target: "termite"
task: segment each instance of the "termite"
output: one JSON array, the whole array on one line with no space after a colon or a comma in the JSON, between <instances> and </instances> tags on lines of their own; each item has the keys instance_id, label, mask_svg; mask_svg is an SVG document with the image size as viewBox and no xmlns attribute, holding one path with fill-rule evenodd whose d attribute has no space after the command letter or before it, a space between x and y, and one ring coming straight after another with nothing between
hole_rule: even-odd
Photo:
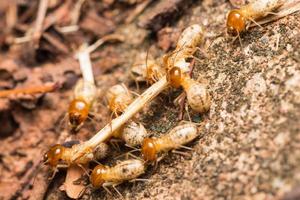
<instances>
[{"instance_id":1,"label":"termite","mask_svg":"<svg viewBox=\"0 0 300 200\"><path fill-rule=\"evenodd\" d=\"M131 77L137 82L148 82L146 83L152 84L158 81L165 73L164 69L159 64L157 60L156 60L151 56L147 53L142 53L136 60L136 61L132 66L130 72Z\"/></svg>"},{"instance_id":2,"label":"termite","mask_svg":"<svg viewBox=\"0 0 300 200\"><path fill-rule=\"evenodd\" d=\"M211 98L209 93L205 85L191 78L190 77L187 73L182 73L182 70L178 67L174 67L169 70L167 74L167 78L169 82L170 85L175 88L179 88L181 86L183 87L185 92L186 92L188 103L193 110L199 113L203 113L209 110L210 108L211 102Z\"/></svg>"},{"instance_id":3,"label":"termite","mask_svg":"<svg viewBox=\"0 0 300 200\"><path fill-rule=\"evenodd\" d=\"M198 135L198 130L197 126L193 123L189 122L184 124L180 125L177 126L172 129L166 134L156 138L155 137L151 138L147 138L143 141L142 148L142 154L145 161L149 161L152 162L157 161L157 155L161 152L168 152L168 151L180 148L184 145L190 142L195 139Z\"/></svg>"},{"instance_id":4,"label":"termite","mask_svg":"<svg viewBox=\"0 0 300 200\"><path fill-rule=\"evenodd\" d=\"M96 98L97 94L97 90L95 84L93 73L92 66L89 53L87 50L82 50L77 55L79 60L81 73L82 73L82 79L77 82L74 91L74 97L72 101L70 103L68 112L69 124L71 125L71 129L76 131L78 129L82 126L84 122L88 117L90 111L92 107L93 103Z\"/></svg>"},{"instance_id":5,"label":"termite","mask_svg":"<svg viewBox=\"0 0 300 200\"><path fill-rule=\"evenodd\" d=\"M200 42L203 41L204 33L202 26L195 24L185 29L178 40L176 48L171 54L164 56L164 63L167 73L167 79L170 85L175 88L183 87L187 95L187 99L189 104L194 111L201 113L206 112L210 107L211 102L209 94L204 84L202 84L190 78L190 61L188 61L188 58L193 58L193 55L197 48Z\"/></svg>"},{"instance_id":6,"label":"termite","mask_svg":"<svg viewBox=\"0 0 300 200\"><path fill-rule=\"evenodd\" d=\"M246 5L241 7L240 9L236 9L232 10L228 13L227 20L226 24L228 33L234 35L238 35L242 32L246 30L247 25L248 21L252 21L252 22L256 23L255 19L256 20L265 16L269 14L274 10L281 6L284 2L283 0L256 0Z\"/></svg>"},{"instance_id":7,"label":"termite","mask_svg":"<svg viewBox=\"0 0 300 200\"><path fill-rule=\"evenodd\" d=\"M146 168L144 161L143 161L136 159L129 159L131 160L127 160L119 162L119 163L112 167L106 166L101 164L96 166L93 170L90 177L90 180L93 187L98 188L102 187L107 191L110 193L106 187L111 186L116 190L118 194L122 197L121 193L114 187L125 181L129 181L135 179L144 173Z\"/></svg>"},{"instance_id":8,"label":"termite","mask_svg":"<svg viewBox=\"0 0 300 200\"><path fill-rule=\"evenodd\" d=\"M71 164L72 164L71 158L72 154L72 147L76 145L78 145L78 143L77 143L72 145L73 146L67 145L55 144L54 146L50 147L48 151L44 154L43 159L44 164L48 165L52 168L55 173L57 169L61 167L67 167ZM94 152L90 151L85 153L89 155L84 157L85 158L80 158L77 163L80 164L85 164L89 162L89 161L101 159L105 157L108 153L108 146L104 143L100 143L97 147Z\"/></svg>"},{"instance_id":9,"label":"termite","mask_svg":"<svg viewBox=\"0 0 300 200\"><path fill-rule=\"evenodd\" d=\"M166 72L167 71L174 67L178 67L185 73L190 71L189 67L190 63L187 59L194 58L193 55L198 48L197 46L203 41L204 35L204 28L198 24L194 24L185 29L180 36L177 43L176 47L174 51L164 56L163 57L163 61Z\"/></svg>"},{"instance_id":10,"label":"termite","mask_svg":"<svg viewBox=\"0 0 300 200\"><path fill-rule=\"evenodd\" d=\"M125 141L125 143L131 147L134 147L140 145L145 137L149 136L149 135L147 131L141 123L136 123L135 121L131 120L128 122L123 126L117 130L113 132L113 136L117 138L119 138ZM106 96L108 103L109 107L112 111L112 112L116 114L122 113L133 100L133 98L130 92L125 85L121 84L119 84L114 86L109 89Z\"/></svg>"},{"instance_id":11,"label":"termite","mask_svg":"<svg viewBox=\"0 0 300 200\"><path fill-rule=\"evenodd\" d=\"M80 80L79 80L76 85L74 91L74 98L70 103L68 112L69 124L70 124L72 129L75 130L83 124L86 119L87 119L93 103L95 99L96 95L96 88L95 84L88 81Z\"/></svg>"},{"instance_id":12,"label":"termite","mask_svg":"<svg viewBox=\"0 0 300 200\"><path fill-rule=\"evenodd\" d=\"M113 113L114 114L117 116L124 111L127 106L133 101L133 96L124 84L118 84L111 87L106 94L106 98L108 102L108 106Z\"/></svg>"}]
</instances>

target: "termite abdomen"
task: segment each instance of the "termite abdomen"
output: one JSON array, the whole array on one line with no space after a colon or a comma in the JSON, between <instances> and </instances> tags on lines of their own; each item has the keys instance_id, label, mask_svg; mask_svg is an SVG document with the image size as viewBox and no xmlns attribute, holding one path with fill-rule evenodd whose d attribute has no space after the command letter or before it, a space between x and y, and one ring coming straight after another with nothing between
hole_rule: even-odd
<instances>
[{"instance_id":1,"label":"termite abdomen","mask_svg":"<svg viewBox=\"0 0 300 200\"><path fill-rule=\"evenodd\" d=\"M98 188L102 186L114 185L122 183L123 181L135 179L136 178L145 172L145 168L144 161L143 161L136 159L129 159L131 160L126 160L120 162L114 166L110 167L101 165L101 164L95 167L92 172L90 180L93 187Z\"/></svg>"}]
</instances>

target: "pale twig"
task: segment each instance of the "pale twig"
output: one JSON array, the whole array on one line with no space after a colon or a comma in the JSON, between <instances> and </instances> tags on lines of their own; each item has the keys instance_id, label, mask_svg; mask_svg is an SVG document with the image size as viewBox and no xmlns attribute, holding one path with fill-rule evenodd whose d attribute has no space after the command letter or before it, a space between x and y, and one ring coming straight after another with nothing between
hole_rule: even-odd
<instances>
[{"instance_id":1,"label":"pale twig","mask_svg":"<svg viewBox=\"0 0 300 200\"><path fill-rule=\"evenodd\" d=\"M94 84L94 78L92 66L89 53L86 49L81 51L77 54L79 60L81 73L82 73L83 79L85 81L87 81L93 84Z\"/></svg>"},{"instance_id":2,"label":"pale twig","mask_svg":"<svg viewBox=\"0 0 300 200\"><path fill-rule=\"evenodd\" d=\"M80 11L83 4L86 0L78 0L75 5L74 10L72 14L71 21L71 25L76 25L78 22L80 15Z\"/></svg>"},{"instance_id":3,"label":"pale twig","mask_svg":"<svg viewBox=\"0 0 300 200\"><path fill-rule=\"evenodd\" d=\"M66 33L64 34L69 33L75 32L79 30L79 26L77 25L72 25L68 26L64 26L62 27L56 26L56 29L61 33Z\"/></svg>"},{"instance_id":4,"label":"pale twig","mask_svg":"<svg viewBox=\"0 0 300 200\"><path fill-rule=\"evenodd\" d=\"M43 28L43 23L46 15L48 4L48 0L40 0L38 11L36 22L35 24L34 31L32 35L34 41L39 41L40 38L42 34Z\"/></svg>"},{"instance_id":5,"label":"pale twig","mask_svg":"<svg viewBox=\"0 0 300 200\"><path fill-rule=\"evenodd\" d=\"M118 129L136 114L147 104L150 102L159 94L166 88L168 87L168 82L166 78L166 76L164 76L157 82L147 89L145 92L135 99L135 101L130 104L126 109L123 114L118 117L114 119L102 129L98 132L89 140L77 146L74 146L72 154L72 159L71 159L74 163L79 158L83 156L84 156L85 152L90 149L93 149L102 142L106 140L111 137L113 132Z\"/></svg>"},{"instance_id":6,"label":"pale twig","mask_svg":"<svg viewBox=\"0 0 300 200\"><path fill-rule=\"evenodd\" d=\"M153 1L151 0L146 0L144 1L135 8L135 9L128 17L125 21L126 24L128 24L132 22L139 14L143 12L148 5Z\"/></svg>"},{"instance_id":7,"label":"pale twig","mask_svg":"<svg viewBox=\"0 0 300 200\"><path fill-rule=\"evenodd\" d=\"M105 36L104 36L98 40L96 42L85 49L87 51L85 52L91 53L104 43L108 41L113 40L124 41L125 38L122 35L118 34L110 34Z\"/></svg>"},{"instance_id":8,"label":"pale twig","mask_svg":"<svg viewBox=\"0 0 300 200\"><path fill-rule=\"evenodd\" d=\"M70 0L66 0L64 4L64 5L61 6L52 13L49 14L45 19L41 20L36 20L36 25L38 21L42 21L42 26L41 33L57 22L64 18L69 12L69 8L72 3L72 1ZM16 38L12 41L15 43L23 43L31 41L34 35L32 31L35 31L31 29L29 29L25 35L26 36L24 36L20 38ZM41 4L38 6L42 6Z\"/></svg>"},{"instance_id":9,"label":"pale twig","mask_svg":"<svg viewBox=\"0 0 300 200\"><path fill-rule=\"evenodd\" d=\"M10 30L16 25L18 17L17 14L17 6L16 1L11 1L8 6L8 9L6 13L6 20L7 30Z\"/></svg>"},{"instance_id":10,"label":"pale twig","mask_svg":"<svg viewBox=\"0 0 300 200\"><path fill-rule=\"evenodd\" d=\"M51 92L59 88L59 84L57 83L52 83L50 84L43 85L41 86L37 86L25 88L19 88L8 90L1 90L0 93L0 98L9 96L10 95L25 94L29 94L31 95L39 93L44 93Z\"/></svg>"}]
</instances>

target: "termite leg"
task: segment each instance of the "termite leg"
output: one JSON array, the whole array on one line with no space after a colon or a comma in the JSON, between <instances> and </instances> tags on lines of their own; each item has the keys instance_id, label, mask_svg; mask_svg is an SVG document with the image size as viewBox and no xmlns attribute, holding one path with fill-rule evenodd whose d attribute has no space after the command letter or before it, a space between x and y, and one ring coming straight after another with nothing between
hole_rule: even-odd
<instances>
[{"instance_id":1,"label":"termite leg","mask_svg":"<svg viewBox=\"0 0 300 200\"><path fill-rule=\"evenodd\" d=\"M180 108L178 118L178 120L182 120L184 117L184 111L183 109L186 102L186 93L184 92L178 97L182 97L178 100Z\"/></svg>"},{"instance_id":2,"label":"termite leg","mask_svg":"<svg viewBox=\"0 0 300 200\"><path fill-rule=\"evenodd\" d=\"M124 156L125 154L125 158L128 159L128 155L130 155L135 158L138 159L139 159L139 158L135 156L134 157L132 153L134 152L141 151L140 149L136 149L136 148L132 150L123 154L119 155L115 157L117 159ZM125 145L126 147L126 144Z\"/></svg>"},{"instance_id":3,"label":"termite leg","mask_svg":"<svg viewBox=\"0 0 300 200\"><path fill-rule=\"evenodd\" d=\"M188 153L177 150L173 149L175 150L172 150L172 153L178 154L184 156L190 156L190 154Z\"/></svg>"},{"instance_id":4,"label":"termite leg","mask_svg":"<svg viewBox=\"0 0 300 200\"><path fill-rule=\"evenodd\" d=\"M185 149L190 151L194 150L190 147L184 146L185 145L180 145L180 148Z\"/></svg>"},{"instance_id":5,"label":"termite leg","mask_svg":"<svg viewBox=\"0 0 300 200\"><path fill-rule=\"evenodd\" d=\"M140 92L139 82L136 80L135 79L135 84L138 92Z\"/></svg>"},{"instance_id":6,"label":"termite leg","mask_svg":"<svg viewBox=\"0 0 300 200\"><path fill-rule=\"evenodd\" d=\"M90 176L87 170L82 164L78 164L79 167L83 170L86 175L90 178Z\"/></svg>"},{"instance_id":7,"label":"termite leg","mask_svg":"<svg viewBox=\"0 0 300 200\"><path fill-rule=\"evenodd\" d=\"M81 197L85 194L87 187L85 187L85 188L81 190L78 196Z\"/></svg>"},{"instance_id":8,"label":"termite leg","mask_svg":"<svg viewBox=\"0 0 300 200\"><path fill-rule=\"evenodd\" d=\"M107 194L108 192L111 196L112 194L111 192L107 187L111 185L111 183L105 183L101 186L106 190Z\"/></svg>"},{"instance_id":9,"label":"termite leg","mask_svg":"<svg viewBox=\"0 0 300 200\"><path fill-rule=\"evenodd\" d=\"M141 95L137 93L138 92L130 91L130 93L138 97Z\"/></svg>"},{"instance_id":10,"label":"termite leg","mask_svg":"<svg viewBox=\"0 0 300 200\"><path fill-rule=\"evenodd\" d=\"M77 133L82 127L84 124L82 123L80 124L76 127L72 128L71 131L73 134Z\"/></svg>"},{"instance_id":11,"label":"termite leg","mask_svg":"<svg viewBox=\"0 0 300 200\"><path fill-rule=\"evenodd\" d=\"M48 180L50 181L53 180L53 179L58 171L58 169L56 167L53 171L53 172L51 176Z\"/></svg>"},{"instance_id":12,"label":"termite leg","mask_svg":"<svg viewBox=\"0 0 300 200\"><path fill-rule=\"evenodd\" d=\"M186 111L190 122L192 122L191 117L189 113L189 111L188 104L185 104L185 111Z\"/></svg>"},{"instance_id":13,"label":"termite leg","mask_svg":"<svg viewBox=\"0 0 300 200\"><path fill-rule=\"evenodd\" d=\"M120 184L121 183L116 183L112 185L112 187L118 194L122 199L124 199L123 195L117 190L116 186Z\"/></svg>"},{"instance_id":14,"label":"termite leg","mask_svg":"<svg viewBox=\"0 0 300 200\"><path fill-rule=\"evenodd\" d=\"M243 47L241 39L239 31L238 33L238 37L241 47L242 49Z\"/></svg>"},{"instance_id":15,"label":"termite leg","mask_svg":"<svg viewBox=\"0 0 300 200\"><path fill-rule=\"evenodd\" d=\"M145 179L138 178L128 181L131 182L135 182L139 181L144 182L148 182L151 180L149 179Z\"/></svg>"},{"instance_id":16,"label":"termite leg","mask_svg":"<svg viewBox=\"0 0 300 200\"><path fill-rule=\"evenodd\" d=\"M261 28L263 27L254 20L255 19L249 18L248 18L249 20Z\"/></svg>"},{"instance_id":17,"label":"termite leg","mask_svg":"<svg viewBox=\"0 0 300 200\"><path fill-rule=\"evenodd\" d=\"M89 112L89 115L87 117L92 123L96 124L96 122L92 115L91 116Z\"/></svg>"},{"instance_id":18,"label":"termite leg","mask_svg":"<svg viewBox=\"0 0 300 200\"><path fill-rule=\"evenodd\" d=\"M61 119L58 126L59 128L59 130L67 119L68 115L68 113L65 113L64 117Z\"/></svg>"},{"instance_id":19,"label":"termite leg","mask_svg":"<svg viewBox=\"0 0 300 200\"><path fill-rule=\"evenodd\" d=\"M138 157L134 155L130 152L129 152L127 153L126 154L126 159L130 159L128 158L131 157L135 159L138 159L139 161L139 157Z\"/></svg>"},{"instance_id":20,"label":"termite leg","mask_svg":"<svg viewBox=\"0 0 300 200\"><path fill-rule=\"evenodd\" d=\"M189 68L190 68L189 75L191 78L192 76L192 75L194 68L195 60L194 57L190 63Z\"/></svg>"},{"instance_id":21,"label":"termite leg","mask_svg":"<svg viewBox=\"0 0 300 200\"><path fill-rule=\"evenodd\" d=\"M155 165L155 170L157 168L157 164L166 157L167 153L162 154L160 157L157 158Z\"/></svg>"},{"instance_id":22,"label":"termite leg","mask_svg":"<svg viewBox=\"0 0 300 200\"><path fill-rule=\"evenodd\" d=\"M181 120L183 119L184 115L184 109L185 107L185 111L186 109L190 122L191 120L188 110L186 102L186 94L184 91L184 94L178 102L179 102L180 109L178 119ZM189 65L190 70L189 73L189 77L192 77L192 75L194 68L195 64L195 60L194 57L190 63L190 67Z\"/></svg>"},{"instance_id":23,"label":"termite leg","mask_svg":"<svg viewBox=\"0 0 300 200\"><path fill-rule=\"evenodd\" d=\"M266 15L271 15L280 16L280 14L278 13L272 12L268 11L270 12L266 12Z\"/></svg>"},{"instance_id":24,"label":"termite leg","mask_svg":"<svg viewBox=\"0 0 300 200\"><path fill-rule=\"evenodd\" d=\"M95 159L92 159L94 160L90 160L96 163L97 165L101 165L101 163Z\"/></svg>"},{"instance_id":25,"label":"termite leg","mask_svg":"<svg viewBox=\"0 0 300 200\"><path fill-rule=\"evenodd\" d=\"M128 144L125 144L126 147L133 149L134 150L129 151L132 152L139 151L141 150Z\"/></svg>"},{"instance_id":26,"label":"termite leg","mask_svg":"<svg viewBox=\"0 0 300 200\"><path fill-rule=\"evenodd\" d=\"M206 50L205 52L202 48L199 47L196 47L196 51L199 51L202 56L206 58L208 58L209 57L207 53L206 54ZM198 60L200 59L194 56L193 57L194 59Z\"/></svg>"},{"instance_id":27,"label":"termite leg","mask_svg":"<svg viewBox=\"0 0 300 200\"><path fill-rule=\"evenodd\" d=\"M122 142L122 140L114 138L113 138L109 140L109 142L113 147L114 149L120 152L121 150L118 144L120 142Z\"/></svg>"}]
</instances>

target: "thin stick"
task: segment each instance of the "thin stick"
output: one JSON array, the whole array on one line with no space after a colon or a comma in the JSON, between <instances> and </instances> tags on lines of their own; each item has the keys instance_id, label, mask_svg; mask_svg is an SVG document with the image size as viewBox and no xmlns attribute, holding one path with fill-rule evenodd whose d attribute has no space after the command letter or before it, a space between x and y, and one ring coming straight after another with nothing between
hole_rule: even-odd
<instances>
[{"instance_id":1,"label":"thin stick","mask_svg":"<svg viewBox=\"0 0 300 200\"><path fill-rule=\"evenodd\" d=\"M17 15L18 9L17 11L17 6L16 1L11 1L8 7L8 9L6 13L6 19L7 29L10 30L16 25L18 16Z\"/></svg>"},{"instance_id":2,"label":"thin stick","mask_svg":"<svg viewBox=\"0 0 300 200\"><path fill-rule=\"evenodd\" d=\"M145 9L152 1L153 0L145 0L145 1L138 5L135 9L128 17L125 21L126 25L127 24L131 23L134 19L135 20L136 17L142 13Z\"/></svg>"},{"instance_id":3,"label":"thin stick","mask_svg":"<svg viewBox=\"0 0 300 200\"><path fill-rule=\"evenodd\" d=\"M71 19L71 25L76 25L78 23L80 15L81 8L83 4L85 1L86 0L78 0L75 5L74 11L73 11Z\"/></svg>"},{"instance_id":4,"label":"thin stick","mask_svg":"<svg viewBox=\"0 0 300 200\"><path fill-rule=\"evenodd\" d=\"M33 39L36 41L39 41L40 38L43 30L43 23L46 15L48 4L48 0L41 0L39 4L38 12L35 26L33 35Z\"/></svg>"},{"instance_id":5,"label":"thin stick","mask_svg":"<svg viewBox=\"0 0 300 200\"><path fill-rule=\"evenodd\" d=\"M98 40L93 44L86 48L86 51L89 53L91 53L104 43L111 40L115 40L124 41L125 38L122 35L118 34L112 34L104 36Z\"/></svg>"},{"instance_id":6,"label":"thin stick","mask_svg":"<svg viewBox=\"0 0 300 200\"><path fill-rule=\"evenodd\" d=\"M26 88L18 88L10 90L4 90L0 91L0 98L2 97L6 97L10 95L21 94L31 94L44 93L51 92L58 88L59 86L59 84L57 83L53 83L55 84L40 86L38 86Z\"/></svg>"},{"instance_id":7,"label":"thin stick","mask_svg":"<svg viewBox=\"0 0 300 200\"><path fill-rule=\"evenodd\" d=\"M73 155L71 160L74 162L84 155L87 150L93 149L102 142L106 140L111 137L112 133L119 128L135 115L137 113L148 103L153 99L166 88L169 86L168 82L166 78L166 76L164 76L157 82L147 89L145 92L135 99L135 101L130 104L126 109L123 114L118 117L114 119L89 140L80 145L74 147L72 155Z\"/></svg>"},{"instance_id":8,"label":"thin stick","mask_svg":"<svg viewBox=\"0 0 300 200\"><path fill-rule=\"evenodd\" d=\"M94 78L92 66L89 53L87 50L83 50L78 53L78 57L80 65L81 72L83 77L84 81L87 81L93 84L95 83L94 80Z\"/></svg>"}]
</instances>

